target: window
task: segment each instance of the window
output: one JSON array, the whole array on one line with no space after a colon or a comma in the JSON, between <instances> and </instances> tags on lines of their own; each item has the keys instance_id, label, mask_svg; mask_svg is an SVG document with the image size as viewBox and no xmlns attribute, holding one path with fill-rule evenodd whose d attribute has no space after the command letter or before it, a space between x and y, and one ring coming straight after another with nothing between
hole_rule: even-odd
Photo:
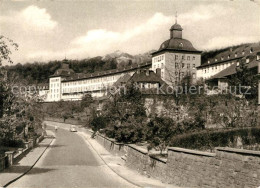
<instances>
[{"instance_id":1,"label":"window","mask_svg":"<svg viewBox=\"0 0 260 188\"><path fill-rule=\"evenodd\" d=\"M205 72L206 74L206 70L205 68Z\"/></svg>"},{"instance_id":2,"label":"window","mask_svg":"<svg viewBox=\"0 0 260 188\"><path fill-rule=\"evenodd\" d=\"M217 58L215 58L215 62L217 62Z\"/></svg>"},{"instance_id":3,"label":"window","mask_svg":"<svg viewBox=\"0 0 260 188\"><path fill-rule=\"evenodd\" d=\"M242 52L242 55L246 54L245 53L244 49Z\"/></svg>"},{"instance_id":4,"label":"window","mask_svg":"<svg viewBox=\"0 0 260 188\"><path fill-rule=\"evenodd\" d=\"M190 56L187 56L187 60L190 60Z\"/></svg>"},{"instance_id":5,"label":"window","mask_svg":"<svg viewBox=\"0 0 260 188\"><path fill-rule=\"evenodd\" d=\"M178 55L175 55L175 60L178 60Z\"/></svg>"},{"instance_id":6,"label":"window","mask_svg":"<svg viewBox=\"0 0 260 188\"><path fill-rule=\"evenodd\" d=\"M161 64L161 68L163 69L164 68L164 64L162 62Z\"/></svg>"},{"instance_id":7,"label":"window","mask_svg":"<svg viewBox=\"0 0 260 188\"><path fill-rule=\"evenodd\" d=\"M230 57L230 55L228 55L228 60Z\"/></svg>"},{"instance_id":8,"label":"window","mask_svg":"<svg viewBox=\"0 0 260 188\"><path fill-rule=\"evenodd\" d=\"M195 73L192 74L193 79L197 78L196 77Z\"/></svg>"},{"instance_id":9,"label":"window","mask_svg":"<svg viewBox=\"0 0 260 188\"><path fill-rule=\"evenodd\" d=\"M187 69L190 69L190 65L191 64L187 63Z\"/></svg>"},{"instance_id":10,"label":"window","mask_svg":"<svg viewBox=\"0 0 260 188\"><path fill-rule=\"evenodd\" d=\"M210 63L209 59L208 61L208 65Z\"/></svg>"},{"instance_id":11,"label":"window","mask_svg":"<svg viewBox=\"0 0 260 188\"><path fill-rule=\"evenodd\" d=\"M193 64L192 67L195 68L195 64Z\"/></svg>"},{"instance_id":12,"label":"window","mask_svg":"<svg viewBox=\"0 0 260 188\"><path fill-rule=\"evenodd\" d=\"M185 66L184 62L183 64L182 62L182 68L186 67Z\"/></svg>"},{"instance_id":13,"label":"window","mask_svg":"<svg viewBox=\"0 0 260 188\"><path fill-rule=\"evenodd\" d=\"M249 58L246 58L246 63L249 63Z\"/></svg>"},{"instance_id":14,"label":"window","mask_svg":"<svg viewBox=\"0 0 260 188\"><path fill-rule=\"evenodd\" d=\"M195 56L194 55L192 60L195 60Z\"/></svg>"},{"instance_id":15,"label":"window","mask_svg":"<svg viewBox=\"0 0 260 188\"><path fill-rule=\"evenodd\" d=\"M175 68L178 68L179 67L178 63L175 63Z\"/></svg>"},{"instance_id":16,"label":"window","mask_svg":"<svg viewBox=\"0 0 260 188\"><path fill-rule=\"evenodd\" d=\"M183 60L185 60L185 56L183 54L182 59Z\"/></svg>"},{"instance_id":17,"label":"window","mask_svg":"<svg viewBox=\"0 0 260 188\"><path fill-rule=\"evenodd\" d=\"M238 62L237 60L237 66L241 65L240 64L239 60Z\"/></svg>"},{"instance_id":18,"label":"window","mask_svg":"<svg viewBox=\"0 0 260 188\"><path fill-rule=\"evenodd\" d=\"M251 53L253 53L253 49L251 47L250 52Z\"/></svg>"},{"instance_id":19,"label":"window","mask_svg":"<svg viewBox=\"0 0 260 188\"><path fill-rule=\"evenodd\" d=\"M235 53L235 57L237 57L237 53Z\"/></svg>"},{"instance_id":20,"label":"window","mask_svg":"<svg viewBox=\"0 0 260 188\"><path fill-rule=\"evenodd\" d=\"M183 43L179 43L179 47L182 48L183 47Z\"/></svg>"}]
</instances>

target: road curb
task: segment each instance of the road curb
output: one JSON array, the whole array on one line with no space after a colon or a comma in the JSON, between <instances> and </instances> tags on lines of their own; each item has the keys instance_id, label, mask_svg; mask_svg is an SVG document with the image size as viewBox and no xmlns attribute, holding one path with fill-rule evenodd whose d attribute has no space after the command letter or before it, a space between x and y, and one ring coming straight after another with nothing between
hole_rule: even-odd
<instances>
[{"instance_id":1,"label":"road curb","mask_svg":"<svg viewBox=\"0 0 260 188\"><path fill-rule=\"evenodd\" d=\"M3 187L4 188L8 187L8 186L16 181L25 175L32 169L33 169L33 168L39 160L43 155L47 149L48 149L52 142L53 142L54 138L52 138L52 139L48 145L41 154L30 168L20 175L14 179L5 184Z\"/></svg>"}]
</instances>

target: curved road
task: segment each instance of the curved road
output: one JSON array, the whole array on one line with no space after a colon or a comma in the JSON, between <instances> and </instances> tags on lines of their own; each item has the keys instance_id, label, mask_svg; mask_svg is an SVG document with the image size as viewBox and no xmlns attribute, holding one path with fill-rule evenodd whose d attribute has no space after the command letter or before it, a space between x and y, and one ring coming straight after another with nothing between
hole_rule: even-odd
<instances>
[{"instance_id":1,"label":"curved road","mask_svg":"<svg viewBox=\"0 0 260 188\"><path fill-rule=\"evenodd\" d=\"M136 187L129 183L117 175L104 164L104 163L83 139L75 133L70 132L66 130L59 129L56 135L56 139L52 145L47 149L45 153L32 170L27 174L9 186L7 187L21 187L25 188L29 187L38 188L42 187L46 188L49 187L55 188L90 187L123 187L121 188L130 187Z\"/></svg>"}]
</instances>

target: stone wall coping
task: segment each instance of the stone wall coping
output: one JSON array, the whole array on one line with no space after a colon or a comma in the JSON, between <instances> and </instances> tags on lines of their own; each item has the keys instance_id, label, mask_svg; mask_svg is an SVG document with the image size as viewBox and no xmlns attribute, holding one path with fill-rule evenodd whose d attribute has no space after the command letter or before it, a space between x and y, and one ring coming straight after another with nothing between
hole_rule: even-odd
<instances>
[{"instance_id":1,"label":"stone wall coping","mask_svg":"<svg viewBox=\"0 0 260 188\"><path fill-rule=\"evenodd\" d=\"M6 151L5 154L14 154L16 152L14 151Z\"/></svg>"},{"instance_id":2,"label":"stone wall coping","mask_svg":"<svg viewBox=\"0 0 260 188\"><path fill-rule=\"evenodd\" d=\"M119 145L124 145L126 144L116 142L115 140L107 137L99 133L98 135L107 140L114 143L114 144Z\"/></svg>"},{"instance_id":3,"label":"stone wall coping","mask_svg":"<svg viewBox=\"0 0 260 188\"><path fill-rule=\"evenodd\" d=\"M127 144L129 148L130 147L135 150L140 152L141 153L146 154L144 155L148 154L148 150L135 145L136 144Z\"/></svg>"},{"instance_id":4,"label":"stone wall coping","mask_svg":"<svg viewBox=\"0 0 260 188\"><path fill-rule=\"evenodd\" d=\"M198 155L210 157L215 157L216 155L216 153L213 153L200 151L188 149L176 147L169 147L168 150L170 150L180 152L189 154Z\"/></svg>"},{"instance_id":5,"label":"stone wall coping","mask_svg":"<svg viewBox=\"0 0 260 188\"><path fill-rule=\"evenodd\" d=\"M150 158L154 159L158 161L166 164L167 160L168 159L164 159L156 156L150 155L149 154Z\"/></svg>"},{"instance_id":6,"label":"stone wall coping","mask_svg":"<svg viewBox=\"0 0 260 188\"><path fill-rule=\"evenodd\" d=\"M248 150L244 149L240 149L225 147L217 147L216 150L221 151L223 151L233 153L237 153L241 154L248 155L260 156L260 151Z\"/></svg>"}]
</instances>

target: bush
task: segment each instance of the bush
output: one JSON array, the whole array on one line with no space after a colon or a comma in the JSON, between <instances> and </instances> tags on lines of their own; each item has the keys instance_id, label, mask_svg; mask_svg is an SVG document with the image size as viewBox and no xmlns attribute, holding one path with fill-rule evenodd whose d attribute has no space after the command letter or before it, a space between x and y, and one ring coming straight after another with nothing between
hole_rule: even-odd
<instances>
[{"instance_id":1,"label":"bush","mask_svg":"<svg viewBox=\"0 0 260 188\"><path fill-rule=\"evenodd\" d=\"M204 131L188 134L177 136L172 139L169 145L175 147L179 147L191 149L204 150L212 150L216 147L236 147L237 138L240 137L242 142L243 146L247 146L251 145L260 144L260 127L255 127L253 128L246 128L232 129L228 129L213 131Z\"/></svg>"},{"instance_id":2,"label":"bush","mask_svg":"<svg viewBox=\"0 0 260 188\"><path fill-rule=\"evenodd\" d=\"M0 140L0 146L9 147L16 147L23 148L24 146L24 144L22 140L10 140L2 139L4 140Z\"/></svg>"}]
</instances>

